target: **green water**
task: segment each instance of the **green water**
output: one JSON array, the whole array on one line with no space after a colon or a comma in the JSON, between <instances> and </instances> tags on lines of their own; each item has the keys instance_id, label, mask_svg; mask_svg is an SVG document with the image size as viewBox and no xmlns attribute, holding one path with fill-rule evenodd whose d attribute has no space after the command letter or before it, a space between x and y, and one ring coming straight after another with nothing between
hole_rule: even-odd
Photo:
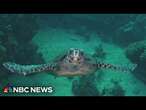
<instances>
[{"instance_id":1,"label":"green water","mask_svg":"<svg viewBox=\"0 0 146 110\"><path fill-rule=\"evenodd\" d=\"M80 35L76 33L76 30L72 29L64 29L60 27L51 27L47 26L44 28L39 30L32 40L33 43L38 46L38 48L37 52L42 54L43 58L44 59L46 63L50 62L59 55L61 55L67 50L70 48L78 48L83 49L85 53L92 54L94 53L94 48L100 44L102 44L104 49L107 54L106 58L103 60L106 62L116 64L129 64L131 63L126 57L124 53L124 48L122 48L115 44L111 43L105 42L101 39L100 35L93 31L89 31L88 33L90 36L90 41L89 39L85 39L84 36ZM47 85L53 86L54 90L52 94L43 94L45 93L37 94L11 94L15 96L23 95L28 96L32 95L45 96L73 96L75 95L72 90L72 84L74 80L78 80L82 77L74 77L73 79L69 79L65 77L56 77L51 73L43 72L33 75L24 77L26 76L11 75L3 80L1 81L3 82L1 86L3 86L7 84L8 83L12 83L13 85L32 86L49 86ZM125 96L137 96L146 95L146 87L143 82L142 82L136 78L133 74L129 72L127 73L123 73L118 71L106 70L100 70L93 74L94 80L89 79L90 81L84 85L84 91L90 84L88 83L93 83L95 88L101 93L102 93L104 89L109 90L114 87L114 86L113 82L117 82L123 90ZM82 26L81 28L87 28L83 26ZM106 93L105 95L111 95L107 93ZM77 91L80 91L80 87L79 90Z\"/></svg>"}]
</instances>

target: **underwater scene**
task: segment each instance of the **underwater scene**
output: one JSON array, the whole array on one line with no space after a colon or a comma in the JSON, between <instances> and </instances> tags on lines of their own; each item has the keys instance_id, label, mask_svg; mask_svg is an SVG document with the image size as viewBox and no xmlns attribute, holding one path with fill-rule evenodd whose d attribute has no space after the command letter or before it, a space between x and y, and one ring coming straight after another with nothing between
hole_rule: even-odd
<instances>
[{"instance_id":1,"label":"underwater scene","mask_svg":"<svg viewBox=\"0 0 146 110\"><path fill-rule=\"evenodd\" d=\"M0 14L0 96L146 96L146 14Z\"/></svg>"}]
</instances>

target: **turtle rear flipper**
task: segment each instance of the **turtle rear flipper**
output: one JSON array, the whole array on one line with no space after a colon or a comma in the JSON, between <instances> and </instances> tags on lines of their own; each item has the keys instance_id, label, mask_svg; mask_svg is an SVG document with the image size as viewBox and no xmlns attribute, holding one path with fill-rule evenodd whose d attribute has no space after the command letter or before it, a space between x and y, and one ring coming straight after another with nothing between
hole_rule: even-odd
<instances>
[{"instance_id":1,"label":"turtle rear flipper","mask_svg":"<svg viewBox=\"0 0 146 110\"><path fill-rule=\"evenodd\" d=\"M23 76L28 75L34 73L36 73L46 71L53 71L55 68L55 64L46 64L32 65L22 65L10 62L5 62L7 63L3 63L3 66L11 72L22 75L25 75Z\"/></svg>"}]
</instances>

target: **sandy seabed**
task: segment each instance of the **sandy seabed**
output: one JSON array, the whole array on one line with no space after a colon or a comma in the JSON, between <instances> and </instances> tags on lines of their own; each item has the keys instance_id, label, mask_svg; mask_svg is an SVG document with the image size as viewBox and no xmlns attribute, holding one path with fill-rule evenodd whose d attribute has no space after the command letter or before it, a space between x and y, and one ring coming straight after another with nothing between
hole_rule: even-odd
<instances>
[{"instance_id":1,"label":"sandy seabed","mask_svg":"<svg viewBox=\"0 0 146 110\"><path fill-rule=\"evenodd\" d=\"M100 40L99 36L95 33L93 31L90 35L90 39L89 41L84 38L84 36L79 35L73 30L67 30L59 28L53 28L49 27L39 31L34 37L32 41L35 44L39 47L38 49L38 53L41 53L46 63L50 62L55 58L58 56L62 55L64 52L70 48L80 48L84 50L86 52L84 53L93 54L94 50L95 47L102 43L103 47L107 54L105 61L109 63L118 64L127 64L131 62L125 57L124 53L124 49L121 48L116 45L112 44L106 43ZM26 77L21 76L13 75L7 79L9 82L13 82L15 84L29 85L34 86L34 85L53 86L54 88L54 93L52 94L38 94L41 95L64 96L73 96L72 89L72 81L74 80L71 80L65 77L54 77L52 74L54 73L41 73ZM142 96L146 95L146 86L140 81L131 73L124 73L117 71L115 71L103 70L103 78L99 82L97 78L97 87L99 91L101 91L105 88L112 88L113 84L110 80L118 81L118 82L122 87L124 89L126 97L127 96ZM93 74L99 74L97 73L99 72L95 73Z\"/></svg>"}]
</instances>

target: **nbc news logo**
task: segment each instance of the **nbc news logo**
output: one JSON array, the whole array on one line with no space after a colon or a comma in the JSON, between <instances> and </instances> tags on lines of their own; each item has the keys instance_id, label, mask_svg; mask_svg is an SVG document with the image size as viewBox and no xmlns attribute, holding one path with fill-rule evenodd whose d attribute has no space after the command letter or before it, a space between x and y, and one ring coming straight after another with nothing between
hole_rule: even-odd
<instances>
[{"instance_id":1,"label":"nbc news logo","mask_svg":"<svg viewBox=\"0 0 146 110\"><path fill-rule=\"evenodd\" d=\"M49 86L33 86L35 87L27 86L13 86L10 84L9 84L3 88L3 93L7 94L8 93L52 93L53 91L53 87Z\"/></svg>"}]
</instances>

